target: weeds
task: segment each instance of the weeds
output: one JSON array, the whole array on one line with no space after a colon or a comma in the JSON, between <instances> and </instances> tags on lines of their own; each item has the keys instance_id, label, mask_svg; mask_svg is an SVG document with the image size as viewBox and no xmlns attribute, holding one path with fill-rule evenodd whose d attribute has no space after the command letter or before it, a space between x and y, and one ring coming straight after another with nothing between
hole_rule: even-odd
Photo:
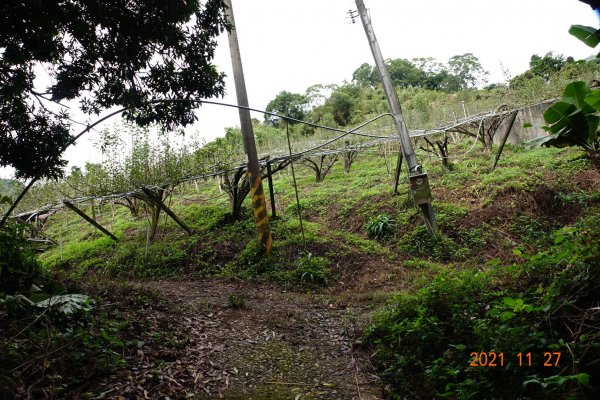
<instances>
[{"instance_id":1,"label":"weeds","mask_svg":"<svg viewBox=\"0 0 600 400\"><path fill-rule=\"evenodd\" d=\"M600 291L600 272L593 266L600 255L600 216L586 218L577 228L558 230L554 235L554 244L550 250L531 255L524 255L525 264L508 266L506 270L442 272L414 295L397 295L377 317L364 336L376 349L377 359L387 381L386 392L395 398L413 397L428 398L435 396L465 399L480 398L481 393L493 393L495 399L584 398L590 394L591 387L598 384L600 351L598 323L599 313L586 311L596 304ZM484 361L478 355L485 353L485 361L492 352L506 358L494 366L470 366ZM535 361L523 368L522 354L531 354ZM543 354L554 354L555 361L544 367ZM499 288L500 277L508 271L502 284Z\"/></svg>"},{"instance_id":2,"label":"weeds","mask_svg":"<svg viewBox=\"0 0 600 400\"><path fill-rule=\"evenodd\" d=\"M387 236L391 235L394 231L394 221L389 215L385 214L380 214L376 217L370 218L365 228L370 239L382 239Z\"/></svg>"},{"instance_id":3,"label":"weeds","mask_svg":"<svg viewBox=\"0 0 600 400\"><path fill-rule=\"evenodd\" d=\"M246 301L247 303L247 299L246 295L237 293L233 293L228 296L228 307L235 309L245 309L247 306Z\"/></svg>"},{"instance_id":4,"label":"weeds","mask_svg":"<svg viewBox=\"0 0 600 400\"><path fill-rule=\"evenodd\" d=\"M297 260L295 270L293 274L295 281L302 285L313 287L327 284L332 275L332 273L329 267L329 262L325 258L314 256L312 253L308 252Z\"/></svg>"}]
</instances>

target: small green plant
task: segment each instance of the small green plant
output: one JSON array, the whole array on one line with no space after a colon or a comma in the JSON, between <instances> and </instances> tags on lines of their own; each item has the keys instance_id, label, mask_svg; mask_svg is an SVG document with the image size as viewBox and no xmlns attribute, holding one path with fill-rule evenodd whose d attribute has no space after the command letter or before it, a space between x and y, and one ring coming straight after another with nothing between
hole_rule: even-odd
<instances>
[{"instance_id":1,"label":"small green plant","mask_svg":"<svg viewBox=\"0 0 600 400\"><path fill-rule=\"evenodd\" d=\"M296 269L294 275L297 281L302 285L313 286L323 285L327 284L332 272L329 267L329 261L322 257L315 256L311 253L307 252L298 260Z\"/></svg>"},{"instance_id":2,"label":"small green plant","mask_svg":"<svg viewBox=\"0 0 600 400\"><path fill-rule=\"evenodd\" d=\"M461 246L451 238L440 231L436 237L431 237L424 226L417 226L413 231L400 237L399 250L407 255L427 258L433 260L440 261L461 260L470 255L470 251L468 247Z\"/></svg>"},{"instance_id":3,"label":"small green plant","mask_svg":"<svg viewBox=\"0 0 600 400\"><path fill-rule=\"evenodd\" d=\"M246 295L237 293L233 293L228 296L228 307L235 309L245 309L247 306L246 302L247 298Z\"/></svg>"},{"instance_id":4,"label":"small green plant","mask_svg":"<svg viewBox=\"0 0 600 400\"><path fill-rule=\"evenodd\" d=\"M385 214L379 214L378 216L370 219L365 228L370 239L381 239L387 236L392 234L394 230L394 221L389 215Z\"/></svg>"},{"instance_id":5,"label":"small green plant","mask_svg":"<svg viewBox=\"0 0 600 400\"><path fill-rule=\"evenodd\" d=\"M556 203L562 206L566 206L570 204L580 204L584 205L593 202L600 202L600 190L598 190L594 192L588 192L582 191L567 193L557 193L555 199Z\"/></svg>"}]
</instances>

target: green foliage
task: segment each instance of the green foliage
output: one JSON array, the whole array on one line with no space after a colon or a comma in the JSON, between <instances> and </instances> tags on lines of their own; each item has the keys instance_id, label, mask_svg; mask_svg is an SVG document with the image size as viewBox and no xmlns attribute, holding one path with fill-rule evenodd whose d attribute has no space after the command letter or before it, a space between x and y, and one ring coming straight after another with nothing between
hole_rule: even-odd
<instances>
[{"instance_id":1,"label":"green foliage","mask_svg":"<svg viewBox=\"0 0 600 400\"><path fill-rule=\"evenodd\" d=\"M376 347L376 357L387 383L386 392L394 398L483 398L498 399L585 398L589 393L589 383L600 378L598 330L598 315L587 311L596 304L600 291L600 271L594 266L600 254L600 217L594 213L575 228L558 230L554 236L554 245L550 250L524 257L524 264L488 271L443 272L414 294L397 295L374 319L374 323L365 331L366 340ZM495 366L470 366L476 353L503 353L503 364L497 357ZM561 352L560 364L544 366L546 352ZM528 365L523 355L531 352L532 366ZM519 367L519 352L522 356Z\"/></svg>"},{"instance_id":2,"label":"green foliage","mask_svg":"<svg viewBox=\"0 0 600 400\"><path fill-rule=\"evenodd\" d=\"M429 234L424 226L419 225L410 232L402 236L399 241L398 250L403 253L409 256L423 257L437 261L461 260L470 254L470 250L466 247L462 247L453 239L441 232L438 233L437 237L434 237Z\"/></svg>"},{"instance_id":3,"label":"green foliage","mask_svg":"<svg viewBox=\"0 0 600 400\"><path fill-rule=\"evenodd\" d=\"M363 63L362 65L353 72L352 79L353 82L361 86L370 87L375 87L378 81L379 81L375 67L367 63Z\"/></svg>"},{"instance_id":4,"label":"green foliage","mask_svg":"<svg viewBox=\"0 0 600 400\"><path fill-rule=\"evenodd\" d=\"M142 294L131 288L122 289L113 285L102 284L101 291L112 298L89 297L84 295L65 292L65 288L48 281L42 293L36 296L49 299L40 301L33 295L0 297L0 323L3 328L0 334L0 396L4 399L15 398L15 394L29 390L44 393L43 398L69 398L81 396L82 387L89 384L91 379L101 379L115 373L127 365L127 360L147 345L165 346L164 342L154 339L159 334L166 339L170 339L169 333L157 331L158 327L146 319L146 309L139 311L131 307L142 304L156 306L156 298Z\"/></svg>"},{"instance_id":5,"label":"green foliage","mask_svg":"<svg viewBox=\"0 0 600 400\"><path fill-rule=\"evenodd\" d=\"M196 204L191 204L180 209L182 210L173 210L185 220L194 231L210 231L222 225L227 214L227 210L220 206L203 206Z\"/></svg>"},{"instance_id":6,"label":"green foliage","mask_svg":"<svg viewBox=\"0 0 600 400\"><path fill-rule=\"evenodd\" d=\"M0 196L7 196L11 198L15 198L24 189L24 185L20 181L9 179L0 179Z\"/></svg>"},{"instance_id":7,"label":"green foliage","mask_svg":"<svg viewBox=\"0 0 600 400\"><path fill-rule=\"evenodd\" d=\"M322 257L315 256L309 252L305 252L297 261L293 275L296 282L297 282L301 285L305 285L310 287L314 287L327 284L332 275L332 273L329 267L330 264L328 260Z\"/></svg>"},{"instance_id":8,"label":"green foliage","mask_svg":"<svg viewBox=\"0 0 600 400\"><path fill-rule=\"evenodd\" d=\"M580 191L568 193L563 193L561 192L557 194L555 199L558 204L562 206L567 206L570 204L581 204L586 205L595 202L600 202L600 191L598 190L592 192Z\"/></svg>"},{"instance_id":9,"label":"green foliage","mask_svg":"<svg viewBox=\"0 0 600 400\"><path fill-rule=\"evenodd\" d=\"M279 273L285 270L280 263L281 255L275 245L273 248L270 257L264 257L264 252L256 240L251 240L246 246L235 258L233 262L229 264L229 268L233 269L234 273L239 275L244 278L248 279L267 278L279 277Z\"/></svg>"},{"instance_id":10,"label":"green foliage","mask_svg":"<svg viewBox=\"0 0 600 400\"><path fill-rule=\"evenodd\" d=\"M98 257L106 252L111 248L115 246L115 242L109 237L103 236L93 240L79 240L73 241L65 245L62 250L41 254L40 261L45 270L49 270L58 267L72 266L81 274L87 271L76 268L79 264L86 262L86 260L99 261ZM90 266L91 262L87 261L87 266Z\"/></svg>"},{"instance_id":11,"label":"green foliage","mask_svg":"<svg viewBox=\"0 0 600 400\"><path fill-rule=\"evenodd\" d=\"M79 312L89 311L92 307L93 302L89 296L80 294L67 294L65 295L60 295L52 296L49 298L40 302L36 303L36 306L45 309L51 309L68 317L72 316Z\"/></svg>"},{"instance_id":12,"label":"green foliage","mask_svg":"<svg viewBox=\"0 0 600 400\"><path fill-rule=\"evenodd\" d=\"M480 178L480 182L475 189L482 192L491 194L492 198L501 193L507 192L528 191L533 189L536 183L540 182L540 177L535 174L535 172L528 171L518 167L509 167L497 170L484 175Z\"/></svg>"},{"instance_id":13,"label":"green foliage","mask_svg":"<svg viewBox=\"0 0 600 400\"><path fill-rule=\"evenodd\" d=\"M598 113L600 109L600 88L592 91L582 80L568 84L565 88L562 99L553 105L544 112L544 119L547 124L543 128L551 134L534 140L529 143L536 148L542 145L559 147L570 146L578 146L589 152L589 158L600 163L600 133L599 129L600 117Z\"/></svg>"},{"instance_id":14,"label":"green foliage","mask_svg":"<svg viewBox=\"0 0 600 400\"><path fill-rule=\"evenodd\" d=\"M285 91L281 91L276 97L267 104L266 111L278 114L284 116L288 116L297 120L303 120L306 112L306 106L307 100L305 96ZM265 123L275 126L280 126L280 118L272 115L265 114ZM295 123L293 120L289 122Z\"/></svg>"},{"instance_id":15,"label":"green foliage","mask_svg":"<svg viewBox=\"0 0 600 400\"><path fill-rule=\"evenodd\" d=\"M577 38L583 42L590 47L595 48L600 42L600 37L598 36L597 29L592 27L579 25L572 25L570 28L569 33Z\"/></svg>"},{"instance_id":16,"label":"green foliage","mask_svg":"<svg viewBox=\"0 0 600 400\"><path fill-rule=\"evenodd\" d=\"M465 89L470 87L474 87L485 81L485 76L489 74L483 67L477 57L470 53L465 53L465 54L453 56L449 59L448 64L449 70L454 76L458 78L457 82L458 86L457 89Z\"/></svg>"},{"instance_id":17,"label":"green foliage","mask_svg":"<svg viewBox=\"0 0 600 400\"><path fill-rule=\"evenodd\" d=\"M247 297L243 294L233 293L228 296L228 305L230 308L237 309L245 309L247 305L246 306Z\"/></svg>"},{"instance_id":18,"label":"green foliage","mask_svg":"<svg viewBox=\"0 0 600 400\"><path fill-rule=\"evenodd\" d=\"M370 218L365 228L370 239L381 239L394 233L394 221L389 215L385 214L379 214L378 216Z\"/></svg>"},{"instance_id":19,"label":"green foliage","mask_svg":"<svg viewBox=\"0 0 600 400\"><path fill-rule=\"evenodd\" d=\"M35 277L39 274L39 266L33 249L30 244L23 235L23 230L14 223L9 221L0 230L0 293L9 293L22 292L28 290Z\"/></svg>"},{"instance_id":20,"label":"green foliage","mask_svg":"<svg viewBox=\"0 0 600 400\"><path fill-rule=\"evenodd\" d=\"M529 64L531 73L537 76L540 76L548 80L552 74L558 72L566 66L568 62L573 62L573 60L570 56L567 60L563 55L555 55L551 52L547 52L544 56L532 55Z\"/></svg>"},{"instance_id":21,"label":"green foliage","mask_svg":"<svg viewBox=\"0 0 600 400\"><path fill-rule=\"evenodd\" d=\"M550 244L552 236L546 227L537 219L528 215L522 215L514 217L510 224L510 231L518 236L524 244L530 248L540 248Z\"/></svg>"},{"instance_id":22,"label":"green foliage","mask_svg":"<svg viewBox=\"0 0 600 400\"><path fill-rule=\"evenodd\" d=\"M88 114L98 114L103 110L119 106L127 108L124 114L127 119L146 125L157 121L167 128L196 121L194 110L197 104L184 102L147 104L140 108L141 102L163 99L206 98L224 94L223 76L211 62L216 44L214 38L228 26L224 15L225 5L219 0L173 3L166 12L162 1L133 1L125 5L105 4L101 7L91 7L86 1L74 1L64 8L45 2L33 8L20 2L2 14L2 26L15 28L0 31L0 61L5 72L0 79L2 104L10 105L0 109L1 166L15 166L17 177L33 177L39 175L55 178L63 175L61 168L66 163L60 156L71 139L69 112L67 106L51 112L47 108L64 100L81 99L80 110ZM42 63L53 78L48 88L37 88L38 70L34 67Z\"/></svg>"},{"instance_id":23,"label":"green foliage","mask_svg":"<svg viewBox=\"0 0 600 400\"><path fill-rule=\"evenodd\" d=\"M461 55L457 55L450 58L447 65L440 63L432 57L416 58L412 60L400 59L389 59L385 61L388 72L394 86L401 88L426 88L436 90L455 91L474 86L483 81L483 77L487 74L476 57L471 52ZM353 72L352 82L360 86L374 88L380 80L377 70L374 66L365 63Z\"/></svg>"}]
</instances>

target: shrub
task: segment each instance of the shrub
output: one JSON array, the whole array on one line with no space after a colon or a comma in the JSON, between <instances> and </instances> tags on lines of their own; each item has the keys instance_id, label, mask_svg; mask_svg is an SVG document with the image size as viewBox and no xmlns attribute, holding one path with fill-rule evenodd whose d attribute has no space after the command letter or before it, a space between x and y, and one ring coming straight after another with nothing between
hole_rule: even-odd
<instances>
[{"instance_id":1,"label":"shrub","mask_svg":"<svg viewBox=\"0 0 600 400\"><path fill-rule=\"evenodd\" d=\"M273 247L269 257L264 257L264 251L260 247L257 240L252 239L241 252L237 255L233 261L225 265L220 275L230 277L234 276L246 279L252 279L267 280L271 279L285 281L288 279L287 271L285 271L280 244L276 242Z\"/></svg>"},{"instance_id":2,"label":"shrub","mask_svg":"<svg viewBox=\"0 0 600 400\"><path fill-rule=\"evenodd\" d=\"M8 221L0 230L0 291L9 294L28 290L32 282L39 273L40 268L33 250L29 242L24 238L22 230L13 222Z\"/></svg>"},{"instance_id":3,"label":"shrub","mask_svg":"<svg viewBox=\"0 0 600 400\"><path fill-rule=\"evenodd\" d=\"M438 261L460 260L469 255L470 251L468 248L459 246L454 240L441 232L438 232L437 237L430 236L425 227L420 225L416 227L413 231L401 237L399 244L399 250L412 256L424 257Z\"/></svg>"},{"instance_id":4,"label":"shrub","mask_svg":"<svg viewBox=\"0 0 600 400\"><path fill-rule=\"evenodd\" d=\"M233 293L228 296L228 305L230 308L237 309L245 309L246 307L246 303L247 297L243 294L242 294Z\"/></svg>"},{"instance_id":5,"label":"shrub","mask_svg":"<svg viewBox=\"0 0 600 400\"><path fill-rule=\"evenodd\" d=\"M376 348L376 361L383 372L387 394L394 398L401 398L508 399L588 398L591 386L600 387L600 330L600 314L595 307L600 296L600 270L597 265L600 254L600 215L593 215L574 228L558 230L554 236L554 244L549 250L532 255L523 255L525 263L486 272L477 271L443 272L416 293L398 296L374 318L374 322L365 332L366 341ZM477 366L485 363L482 352L490 362L492 353L503 354L502 363L498 355L495 359L496 366ZM529 365L528 353L533 361Z\"/></svg>"}]
</instances>

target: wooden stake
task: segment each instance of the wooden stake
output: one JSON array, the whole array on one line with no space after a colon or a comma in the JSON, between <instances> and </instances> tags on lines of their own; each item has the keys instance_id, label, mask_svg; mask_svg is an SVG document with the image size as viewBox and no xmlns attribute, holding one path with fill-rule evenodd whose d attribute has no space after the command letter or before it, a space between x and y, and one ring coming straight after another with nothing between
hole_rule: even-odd
<instances>
[{"instance_id":1,"label":"wooden stake","mask_svg":"<svg viewBox=\"0 0 600 400\"><path fill-rule=\"evenodd\" d=\"M268 182L269 188L271 202L272 212L271 218L276 218L276 206L274 192L272 176L272 172L271 163L269 160L267 163Z\"/></svg>"},{"instance_id":2,"label":"wooden stake","mask_svg":"<svg viewBox=\"0 0 600 400\"><path fill-rule=\"evenodd\" d=\"M142 188L142 191L148 196L150 200L154 202L167 214L183 229L190 235L193 233L191 229L176 216L162 201L158 196L148 188Z\"/></svg>"},{"instance_id":3,"label":"wooden stake","mask_svg":"<svg viewBox=\"0 0 600 400\"><path fill-rule=\"evenodd\" d=\"M492 167L492 171L494 171L496 167L502 153L508 137L511 131L516 119L518 112L519 111L515 111L511 116L507 129L501 141L500 146L496 154L494 162Z\"/></svg>"},{"instance_id":4,"label":"wooden stake","mask_svg":"<svg viewBox=\"0 0 600 400\"><path fill-rule=\"evenodd\" d=\"M76 213L85 220L103 233L108 236L115 241L118 241L117 237L115 236L99 224L78 208L68 201L64 201L63 203L70 209Z\"/></svg>"}]
</instances>

